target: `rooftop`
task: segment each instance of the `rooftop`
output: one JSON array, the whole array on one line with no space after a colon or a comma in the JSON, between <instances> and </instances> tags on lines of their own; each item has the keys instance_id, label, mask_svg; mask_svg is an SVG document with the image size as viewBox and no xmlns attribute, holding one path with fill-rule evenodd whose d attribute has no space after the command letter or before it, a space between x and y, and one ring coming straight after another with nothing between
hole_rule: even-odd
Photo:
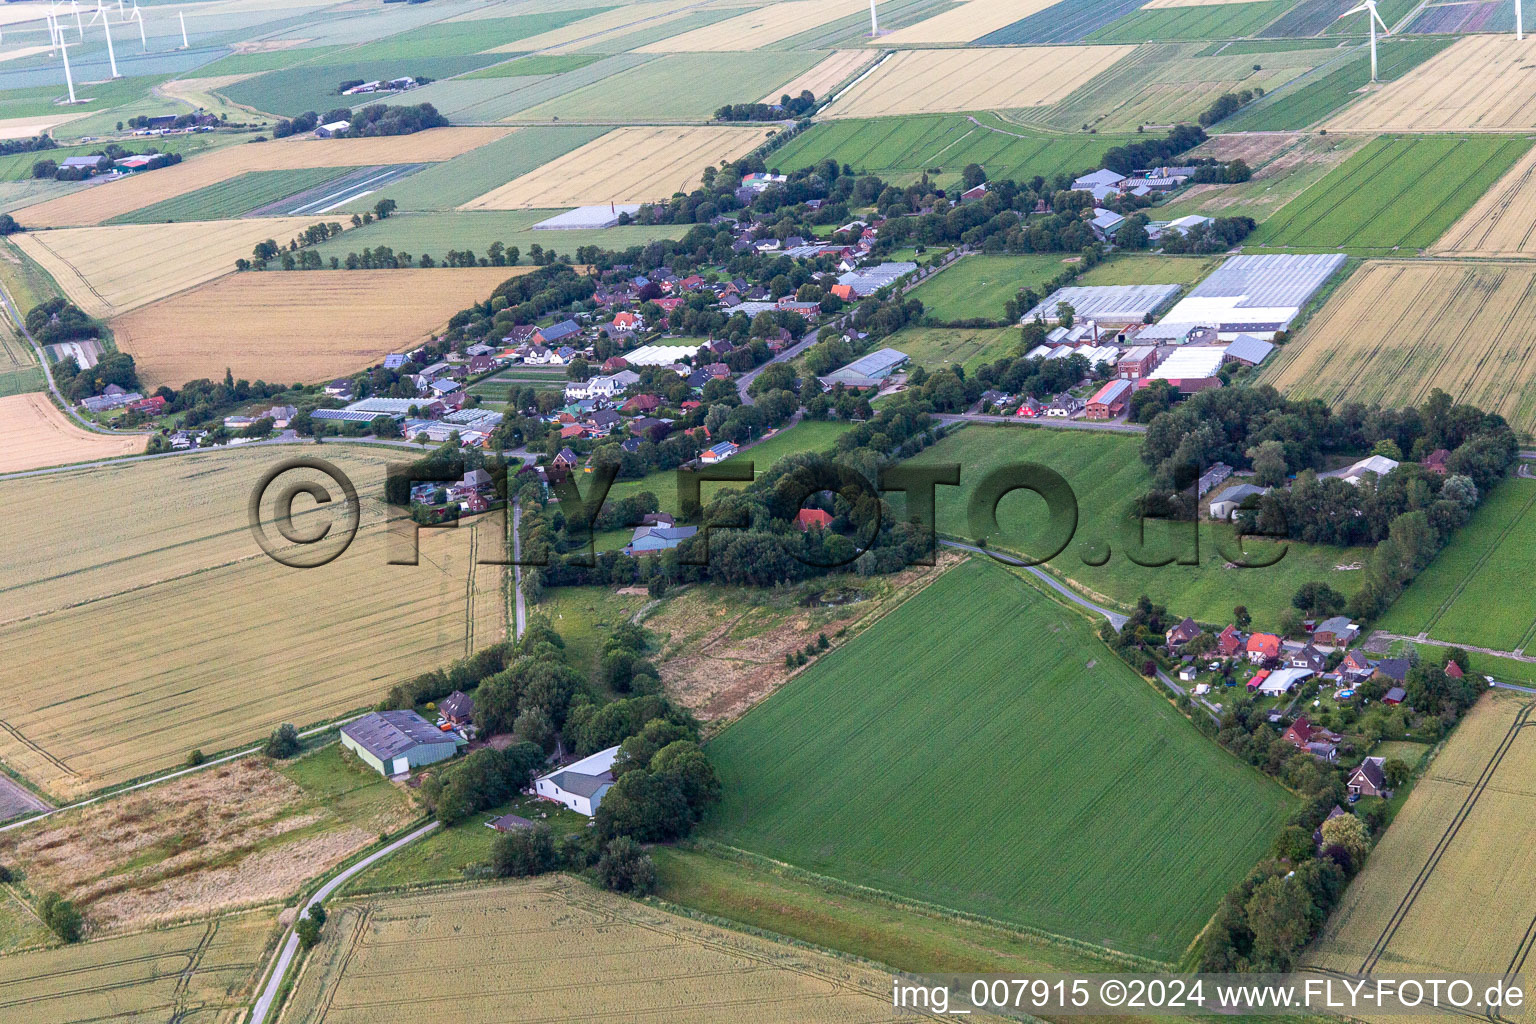
<instances>
[{"instance_id":1,"label":"rooftop","mask_svg":"<svg viewBox=\"0 0 1536 1024\"><path fill-rule=\"evenodd\" d=\"M407 709L371 713L341 727L340 732L357 743L371 754L387 764L394 758L419 745L451 742L452 738L428 722L415 712Z\"/></svg>"}]
</instances>

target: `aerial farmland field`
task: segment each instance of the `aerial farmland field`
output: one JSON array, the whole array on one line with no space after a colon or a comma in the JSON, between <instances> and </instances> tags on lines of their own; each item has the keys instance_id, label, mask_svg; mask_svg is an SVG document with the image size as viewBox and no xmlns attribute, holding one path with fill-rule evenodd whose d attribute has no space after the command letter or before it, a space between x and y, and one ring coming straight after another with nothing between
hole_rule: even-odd
<instances>
[{"instance_id":1,"label":"aerial farmland field","mask_svg":"<svg viewBox=\"0 0 1536 1024\"><path fill-rule=\"evenodd\" d=\"M720 105L749 101L774 92L810 69L820 59L820 54L753 51L740 53L699 52L666 54L583 87L568 91L508 117L519 122L581 121L610 122L701 122L710 120ZM595 64L573 74L580 75L600 66Z\"/></svg>"},{"instance_id":2,"label":"aerial farmland field","mask_svg":"<svg viewBox=\"0 0 1536 1024\"><path fill-rule=\"evenodd\" d=\"M216 220L239 217L263 205L289 197L351 173L353 168L302 168L279 171L251 172L114 218L107 223L150 223Z\"/></svg>"},{"instance_id":3,"label":"aerial farmland field","mask_svg":"<svg viewBox=\"0 0 1536 1024\"><path fill-rule=\"evenodd\" d=\"M501 566L474 564L506 548L494 527L506 517L489 515L472 529L424 532L418 566L389 565L381 494L385 464L401 456L328 444L323 455L354 479L362 501L357 540L341 557L320 568L297 572L264 557L248 529L247 500L262 474L282 460L248 448L0 483L9 506L35 524L26 549L4 548L0 579L7 598L0 639L11 651L31 653L9 661L10 678L46 684L48 701L32 686L11 687L0 700L0 754L12 768L58 796L79 795L180 763L194 747L211 753L260 739L281 722L314 723L378 701L393 683L505 638L506 612ZM71 651L67 679L47 671L65 649ZM317 479L334 492L336 484L308 470L294 470L282 480ZM328 512L296 510L301 529ZM238 673L209 673L208 665L240 665ZM104 520L98 510L110 505L118 514ZM42 559L54 572L37 574Z\"/></svg>"},{"instance_id":4,"label":"aerial farmland field","mask_svg":"<svg viewBox=\"0 0 1536 1024\"><path fill-rule=\"evenodd\" d=\"M394 1001L400 1012L428 1017L449 1012L467 1024L491 1024L515 1014L530 1019L591 1019L618 1014L630 1019L661 1018L685 1023L729 1019L747 1024L771 1024L792 1006L794 1019L812 1024L876 1024L891 1019L888 975L863 964L731 931L606 893L563 875L537 880L338 901L331 910L338 925L311 955L280 1020L285 1024L345 1024L363 1019L377 997L377 978L412 971L452 982L451 986L414 985ZM598 973L579 988L563 983L574 955ZM687 979L688 1000L682 1005L663 979ZM518 964L515 973L493 968L512 960Z\"/></svg>"},{"instance_id":5,"label":"aerial farmland field","mask_svg":"<svg viewBox=\"0 0 1536 1024\"><path fill-rule=\"evenodd\" d=\"M1430 246L1531 148L1531 139L1490 136L1379 137L1273 215L1245 241L1248 245L1385 251Z\"/></svg>"},{"instance_id":6,"label":"aerial farmland field","mask_svg":"<svg viewBox=\"0 0 1536 1024\"><path fill-rule=\"evenodd\" d=\"M1262 2L1216 3L1182 6L1151 4L1094 32L1086 38L1093 42L1117 43L1178 39L1230 38L1253 35L1294 6L1294 0L1269 0Z\"/></svg>"},{"instance_id":7,"label":"aerial farmland field","mask_svg":"<svg viewBox=\"0 0 1536 1024\"><path fill-rule=\"evenodd\" d=\"M1022 288L1039 286L1070 268L1061 256L1052 254L1027 254L1018 256L973 255L957 261L913 290L910 296L923 302L925 314L942 322L987 317L1002 319L1006 301Z\"/></svg>"},{"instance_id":8,"label":"aerial farmland field","mask_svg":"<svg viewBox=\"0 0 1536 1024\"><path fill-rule=\"evenodd\" d=\"M1221 548L1230 544L1224 526L1201 522L1198 565L1170 564L1154 568L1137 564L1129 558L1135 547L1126 537L1126 514L1131 502L1150 488L1150 475L1139 457L1139 438L1133 435L1033 427L971 425L910 459L915 464L959 463L963 468L961 486L936 489L937 529L943 534L969 541L976 536L966 509L974 488L992 469L1018 462L1040 463L1064 476L1075 492L1079 517L1075 538L1067 549L1046 564L1047 570L1067 579L1092 599L1130 609L1143 593L1177 613L1205 622L1226 623L1235 604L1247 604L1256 623L1273 622L1288 605L1289 596L1304 582L1319 580L1348 595L1362 584L1360 567L1369 549L1345 549L1289 543L1280 561L1268 568L1229 569ZM1041 498L1022 493L1004 498L997 513L1001 530L988 538L989 545L1007 551L1040 553L1045 506ZM1148 521L1144 550L1135 553L1144 561L1193 556L1187 525L1170 532L1166 525ZM1274 551L1266 542L1253 540L1245 548L1256 563ZM1096 567L1083 559L1101 554L1105 541L1111 549L1109 560Z\"/></svg>"},{"instance_id":9,"label":"aerial farmland field","mask_svg":"<svg viewBox=\"0 0 1536 1024\"><path fill-rule=\"evenodd\" d=\"M1520 160L1430 247L1432 254L1472 257L1511 256L1536 256L1536 165L1536 149L1532 149Z\"/></svg>"},{"instance_id":10,"label":"aerial farmland field","mask_svg":"<svg viewBox=\"0 0 1536 1024\"><path fill-rule=\"evenodd\" d=\"M89 432L65 416L43 393L30 393L0 397L0 472L14 472L69 463L110 458L143 452L148 439L142 435L108 435Z\"/></svg>"},{"instance_id":11,"label":"aerial farmland field","mask_svg":"<svg viewBox=\"0 0 1536 1024\"><path fill-rule=\"evenodd\" d=\"M1026 15L973 41L978 45L1060 44L1080 41L1093 32L1142 7L1146 0L1059 0L1054 4Z\"/></svg>"},{"instance_id":12,"label":"aerial farmland field","mask_svg":"<svg viewBox=\"0 0 1536 1024\"><path fill-rule=\"evenodd\" d=\"M1052 6L1055 0L1024 0L1018 3L1007 0L966 0L960 3L947 4L933 15L882 37L881 45L918 45L940 43L968 42L1004 27L1029 15Z\"/></svg>"},{"instance_id":13,"label":"aerial farmland field","mask_svg":"<svg viewBox=\"0 0 1536 1024\"><path fill-rule=\"evenodd\" d=\"M1529 952L1530 923L1536 912L1536 894L1524 882L1536 869L1536 812L1529 778L1536 769L1536 724L1530 695L1495 693L1485 694L1432 762L1361 873L1350 886L1317 945L1308 955L1306 964L1349 973L1406 974L1450 970L1501 975L1519 970Z\"/></svg>"},{"instance_id":14,"label":"aerial farmland field","mask_svg":"<svg viewBox=\"0 0 1536 1024\"><path fill-rule=\"evenodd\" d=\"M1415 405L1437 387L1462 401L1502 414L1521 435L1536 433L1536 396L1528 384L1536 375L1532 341L1536 333L1536 268L1527 262L1486 262L1369 260L1344 282L1294 340L1282 348L1265 368L1263 379L1294 397L1315 397L1337 405L1347 401Z\"/></svg>"},{"instance_id":15,"label":"aerial farmland field","mask_svg":"<svg viewBox=\"0 0 1536 1024\"><path fill-rule=\"evenodd\" d=\"M527 265L516 267L293 271L237 273L136 309L111 321L119 348L133 355L146 383L179 386L189 380L221 378L227 368L243 379L317 382L365 369L391 352L405 350L442 327L455 312L488 297L501 282L536 269ZM355 304L355 312L318 336L312 328L317 319L345 304Z\"/></svg>"},{"instance_id":16,"label":"aerial farmland field","mask_svg":"<svg viewBox=\"0 0 1536 1024\"><path fill-rule=\"evenodd\" d=\"M724 802L707 825L710 837L821 874L1158 960L1174 961L1203 925L1221 892L1252 866L1293 803L1279 786L1217 749L1092 636L1089 622L1057 605L1024 579L985 559L974 559L952 570L844 647L837 648L713 740L708 748L726 788ZM906 642L922 631L926 641L919 652ZM816 779L809 789L791 780Z\"/></svg>"},{"instance_id":17,"label":"aerial farmland field","mask_svg":"<svg viewBox=\"0 0 1536 1024\"><path fill-rule=\"evenodd\" d=\"M758 49L847 15L860 12L866 6L862 0L781 0L740 15L638 48L643 52L676 53L699 51L746 51Z\"/></svg>"},{"instance_id":18,"label":"aerial farmland field","mask_svg":"<svg viewBox=\"0 0 1536 1024\"><path fill-rule=\"evenodd\" d=\"M1464 37L1414 69L1361 99L1327 121L1329 130L1370 131L1526 131L1536 128L1536 100L1522 84L1531 61L1536 55L1536 37L1517 42L1499 34Z\"/></svg>"},{"instance_id":19,"label":"aerial farmland field","mask_svg":"<svg viewBox=\"0 0 1536 1024\"><path fill-rule=\"evenodd\" d=\"M455 211L428 213L400 213L346 233L316 247L323 258L383 246L440 259L448 250L471 251L483 256L488 245L498 241L509 247L516 246L526 255L534 244L574 257L578 246L597 245L619 251L657 239L681 237L690 225L627 225L605 229L537 230L532 226L560 212L556 209Z\"/></svg>"}]
</instances>

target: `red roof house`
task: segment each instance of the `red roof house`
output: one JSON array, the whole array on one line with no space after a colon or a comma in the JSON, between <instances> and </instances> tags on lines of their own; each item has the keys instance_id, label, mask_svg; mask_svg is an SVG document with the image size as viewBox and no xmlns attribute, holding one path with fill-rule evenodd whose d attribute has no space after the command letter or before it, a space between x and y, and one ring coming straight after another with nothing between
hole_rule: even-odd
<instances>
[{"instance_id":1,"label":"red roof house","mask_svg":"<svg viewBox=\"0 0 1536 1024\"><path fill-rule=\"evenodd\" d=\"M1230 624L1217 636L1217 653L1223 657L1229 657L1235 654L1243 645L1242 637L1234 625Z\"/></svg>"},{"instance_id":2,"label":"red roof house","mask_svg":"<svg viewBox=\"0 0 1536 1024\"><path fill-rule=\"evenodd\" d=\"M803 532L813 528L818 529L824 529L829 528L833 520L832 516L824 510L813 508L806 508L800 510L796 518L797 527Z\"/></svg>"},{"instance_id":3,"label":"red roof house","mask_svg":"<svg viewBox=\"0 0 1536 1024\"><path fill-rule=\"evenodd\" d=\"M1447 677L1455 679L1460 679L1464 677L1464 673L1458 664L1453 661L1448 661L1444 670Z\"/></svg>"},{"instance_id":4,"label":"red roof house","mask_svg":"<svg viewBox=\"0 0 1536 1024\"><path fill-rule=\"evenodd\" d=\"M1280 638L1272 634L1255 633L1248 638L1245 648L1250 660L1256 663L1279 656L1280 648Z\"/></svg>"}]
</instances>

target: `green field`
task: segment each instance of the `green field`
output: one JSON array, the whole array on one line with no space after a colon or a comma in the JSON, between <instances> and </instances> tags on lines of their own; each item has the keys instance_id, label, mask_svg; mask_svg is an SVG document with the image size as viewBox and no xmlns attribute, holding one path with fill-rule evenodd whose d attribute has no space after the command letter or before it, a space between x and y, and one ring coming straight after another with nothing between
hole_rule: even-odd
<instances>
[{"instance_id":1,"label":"green field","mask_svg":"<svg viewBox=\"0 0 1536 1024\"><path fill-rule=\"evenodd\" d=\"M525 263L530 248L534 243L572 257L579 246L593 244L620 251L661 238L678 238L691 225L659 225L618 227L607 229L552 231L532 230L532 225L559 212L552 210L500 211L401 213L333 238L317 248L323 257L344 256L349 252L386 245L398 251L402 250L418 255L426 253L441 261L448 249L470 250L482 255L491 242L498 241L520 248ZM368 198L367 208L384 198L394 198L394 189L388 186Z\"/></svg>"},{"instance_id":2,"label":"green field","mask_svg":"<svg viewBox=\"0 0 1536 1024\"><path fill-rule=\"evenodd\" d=\"M522 129L447 161L430 164L414 174L390 183L374 195L365 196L342 208L347 213L371 208L380 196L395 199L401 211L445 211L450 210L601 136L608 128L587 126L536 126Z\"/></svg>"},{"instance_id":3,"label":"green field","mask_svg":"<svg viewBox=\"0 0 1536 1024\"><path fill-rule=\"evenodd\" d=\"M1229 38L1251 35L1277 18L1295 4L1293 0L1268 0L1257 3L1237 3L1143 10L1132 13L1089 35L1087 41L1100 44L1133 43L1156 40Z\"/></svg>"},{"instance_id":4,"label":"green field","mask_svg":"<svg viewBox=\"0 0 1536 1024\"><path fill-rule=\"evenodd\" d=\"M1169 284L1192 285L1202 279L1221 262L1221 256L1170 256L1146 254L1114 255L1082 274L1073 282L1074 286L1130 285L1139 284ZM1160 220L1164 215L1158 212L1157 216Z\"/></svg>"},{"instance_id":5,"label":"green field","mask_svg":"<svg viewBox=\"0 0 1536 1024\"><path fill-rule=\"evenodd\" d=\"M1016 328L944 328L920 326L908 326L889 337L883 344L908 354L914 366L922 366L931 371L947 368L957 363L970 372L978 366L1018 354L1021 342L1021 332Z\"/></svg>"},{"instance_id":6,"label":"green field","mask_svg":"<svg viewBox=\"0 0 1536 1024\"><path fill-rule=\"evenodd\" d=\"M586 67L600 59L598 55L530 55L482 69L464 76L465 79L493 78L556 75Z\"/></svg>"},{"instance_id":7,"label":"green field","mask_svg":"<svg viewBox=\"0 0 1536 1024\"><path fill-rule=\"evenodd\" d=\"M1036 254L998 256L981 254L968 256L957 260L912 291L910 296L923 302L925 314L944 322L986 317L1001 320L1005 314L1005 304L1022 287L1039 287L1069 268L1060 255Z\"/></svg>"},{"instance_id":8,"label":"green field","mask_svg":"<svg viewBox=\"0 0 1536 1024\"><path fill-rule=\"evenodd\" d=\"M283 170L250 172L119 216L106 222L110 224L141 224L213 220L235 218L259 207L299 193L350 173L355 168L301 168Z\"/></svg>"},{"instance_id":9,"label":"green field","mask_svg":"<svg viewBox=\"0 0 1536 1024\"><path fill-rule=\"evenodd\" d=\"M939 169L945 180L957 179L964 166L972 162L982 165L992 177L1025 180L1036 174L1048 177L1060 172L1077 174L1096 166L1105 150L1130 140L1110 135L1056 136L1035 133L1016 125L1008 125L991 116L978 115L979 120L1003 130L995 131L971 123L962 115L923 115L907 117L839 120L816 125L765 158L770 166L786 171L812 165L830 158L855 169L889 178L916 178L925 170Z\"/></svg>"},{"instance_id":10,"label":"green field","mask_svg":"<svg viewBox=\"0 0 1536 1024\"><path fill-rule=\"evenodd\" d=\"M1536 630L1536 591L1525 589L1536 570L1536 481L1516 477L1501 482L1478 509L1470 523L1459 530L1431 564L1414 581L1377 624L1384 630L1410 636L1426 633L1431 638L1501 651L1521 651L1531 644Z\"/></svg>"},{"instance_id":11,"label":"green field","mask_svg":"<svg viewBox=\"0 0 1536 1024\"><path fill-rule=\"evenodd\" d=\"M1356 48L1333 64L1319 68L1284 88L1275 90L1214 126L1213 130L1223 132L1300 130L1322 120L1356 98L1369 81L1369 59L1365 49ZM1452 43L1452 37L1382 39L1378 45L1379 79L1389 81L1398 78Z\"/></svg>"},{"instance_id":12,"label":"green field","mask_svg":"<svg viewBox=\"0 0 1536 1024\"><path fill-rule=\"evenodd\" d=\"M1264 222L1244 243L1249 246L1326 247L1388 251L1399 247L1422 248L1433 243L1514 164L1531 145L1531 139L1482 135L1472 136L1437 135L1431 136L1385 136L1374 140Z\"/></svg>"},{"instance_id":13,"label":"green field","mask_svg":"<svg viewBox=\"0 0 1536 1024\"><path fill-rule=\"evenodd\" d=\"M1205 923L1219 898L1262 854L1294 803L1279 786L1221 751L1100 643L1086 620L1062 608L1022 578L985 559L957 567L744 716L709 744L726 796L706 826L707 836L820 874L1154 959L1175 961Z\"/></svg>"},{"instance_id":14,"label":"green field","mask_svg":"<svg viewBox=\"0 0 1536 1024\"><path fill-rule=\"evenodd\" d=\"M737 52L733 53L680 53L660 56L517 113L513 119L521 121L580 120L645 123L708 120L721 105L769 95L811 67L819 55L800 53Z\"/></svg>"},{"instance_id":15,"label":"green field","mask_svg":"<svg viewBox=\"0 0 1536 1024\"><path fill-rule=\"evenodd\" d=\"M1043 427L973 425L948 437L910 460L918 464L957 463L961 466L961 486L937 488L936 505L939 532L968 540L977 536L966 515L971 492L990 471L1004 465L1027 462L1041 464L1064 476L1075 492L1078 509L1077 530L1069 546L1046 565L1054 574L1068 578L1089 595L1128 609L1143 593L1174 611L1210 623L1227 623L1235 605L1246 604L1259 627L1272 626L1300 584L1317 579L1348 595L1360 587L1362 572L1334 567L1364 562L1370 549L1342 549L1289 542L1279 562L1268 568L1230 569L1216 542L1227 537L1226 527L1206 522L1200 523L1200 564L1150 567L1131 562L1127 511L1133 499L1150 489L1150 475L1139 457L1139 436ZM988 538L990 545L1011 551L1044 554L1044 500L1023 491L1004 497L997 512L1001 531ZM1141 560L1152 561L1173 555L1192 556L1188 525L1148 521ZM1102 557L1102 541L1111 547L1110 559L1099 567L1085 564L1084 557ZM1274 550L1262 541L1251 541L1249 560L1262 561L1257 552Z\"/></svg>"}]
</instances>

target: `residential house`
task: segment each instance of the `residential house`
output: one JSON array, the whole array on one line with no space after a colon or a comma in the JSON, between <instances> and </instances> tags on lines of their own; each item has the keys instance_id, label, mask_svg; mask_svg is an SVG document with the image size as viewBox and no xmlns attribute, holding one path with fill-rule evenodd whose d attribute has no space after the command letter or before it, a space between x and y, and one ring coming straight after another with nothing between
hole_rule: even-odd
<instances>
[{"instance_id":1,"label":"residential house","mask_svg":"<svg viewBox=\"0 0 1536 1024\"><path fill-rule=\"evenodd\" d=\"M444 760L455 755L465 741L451 731L446 732L432 725L415 712L407 709L371 713L342 726L339 731L342 746L354 752L366 763L385 776L402 775L414 768Z\"/></svg>"},{"instance_id":2,"label":"residential house","mask_svg":"<svg viewBox=\"0 0 1536 1024\"><path fill-rule=\"evenodd\" d=\"M1051 418L1070 418L1083 410L1085 404L1083 400L1068 393L1063 393L1055 397L1046 410L1046 417Z\"/></svg>"},{"instance_id":3,"label":"residential house","mask_svg":"<svg viewBox=\"0 0 1536 1024\"><path fill-rule=\"evenodd\" d=\"M1253 663L1260 664L1267 660L1278 658L1280 653L1280 638L1274 634L1260 633L1254 633L1248 637L1244 648L1249 661Z\"/></svg>"},{"instance_id":4,"label":"residential house","mask_svg":"<svg viewBox=\"0 0 1536 1024\"><path fill-rule=\"evenodd\" d=\"M1400 685L1405 683L1406 676L1411 666L1408 660L1403 658L1383 659L1375 664L1375 673Z\"/></svg>"},{"instance_id":5,"label":"residential house","mask_svg":"<svg viewBox=\"0 0 1536 1024\"><path fill-rule=\"evenodd\" d=\"M1200 627L1190 618L1186 617L1179 623L1165 633L1166 646L1171 650L1177 649L1200 633Z\"/></svg>"},{"instance_id":6,"label":"residential house","mask_svg":"<svg viewBox=\"0 0 1536 1024\"><path fill-rule=\"evenodd\" d=\"M539 777L535 782L535 793L541 797L563 805L589 817L595 815L603 797L616 780L611 770L620 748L615 745L549 774Z\"/></svg>"},{"instance_id":7,"label":"residential house","mask_svg":"<svg viewBox=\"0 0 1536 1024\"><path fill-rule=\"evenodd\" d=\"M1046 405L1031 397L1021 402L1015 414L1017 417L1028 418L1035 418L1046 415Z\"/></svg>"},{"instance_id":8,"label":"residential house","mask_svg":"<svg viewBox=\"0 0 1536 1024\"><path fill-rule=\"evenodd\" d=\"M653 553L676 548L683 541L695 535L698 528L693 526L649 526L643 525L636 528L630 542L623 550L625 554L634 555Z\"/></svg>"},{"instance_id":9,"label":"residential house","mask_svg":"<svg viewBox=\"0 0 1536 1024\"><path fill-rule=\"evenodd\" d=\"M1326 657L1311 644L1307 644L1286 657L1286 664L1290 667L1308 669L1310 672L1320 674L1326 669Z\"/></svg>"},{"instance_id":10,"label":"residential house","mask_svg":"<svg viewBox=\"0 0 1536 1024\"><path fill-rule=\"evenodd\" d=\"M556 466L562 466L568 469L576 465L578 458L571 448L567 447L564 447L553 457L552 464Z\"/></svg>"},{"instance_id":11,"label":"residential house","mask_svg":"<svg viewBox=\"0 0 1536 1024\"><path fill-rule=\"evenodd\" d=\"M1371 796L1379 797L1387 795L1388 791L1383 769L1385 761L1384 757L1367 757L1350 775L1347 782L1347 788L1352 797Z\"/></svg>"},{"instance_id":12,"label":"residential house","mask_svg":"<svg viewBox=\"0 0 1536 1024\"><path fill-rule=\"evenodd\" d=\"M473 698L459 690L455 691L438 703L438 710L446 722L456 727L464 727L472 724L474 711L474 702Z\"/></svg>"},{"instance_id":13,"label":"residential house","mask_svg":"<svg viewBox=\"0 0 1536 1024\"><path fill-rule=\"evenodd\" d=\"M1209 514L1212 519L1229 520L1249 497L1263 495L1267 489L1250 484L1243 483L1230 486L1221 491L1209 504Z\"/></svg>"},{"instance_id":14,"label":"residential house","mask_svg":"<svg viewBox=\"0 0 1536 1024\"><path fill-rule=\"evenodd\" d=\"M833 521L833 517L825 510L814 508L804 508L798 511L796 519L796 526L803 532L813 529L823 530L829 528Z\"/></svg>"},{"instance_id":15,"label":"residential house","mask_svg":"<svg viewBox=\"0 0 1536 1024\"><path fill-rule=\"evenodd\" d=\"M1406 698L1406 691L1404 687L1398 686L1394 686L1387 690L1382 699L1383 704L1394 706L1402 704Z\"/></svg>"},{"instance_id":16,"label":"residential house","mask_svg":"<svg viewBox=\"0 0 1536 1024\"><path fill-rule=\"evenodd\" d=\"M568 319L549 326L537 328L530 337L531 342L538 345L547 346L576 337L580 334L581 328L574 320Z\"/></svg>"},{"instance_id":17,"label":"residential house","mask_svg":"<svg viewBox=\"0 0 1536 1024\"><path fill-rule=\"evenodd\" d=\"M1464 678L1464 673L1460 666L1454 661L1448 661L1444 668L1444 673L1448 678L1457 679Z\"/></svg>"},{"instance_id":18,"label":"residential house","mask_svg":"<svg viewBox=\"0 0 1536 1024\"><path fill-rule=\"evenodd\" d=\"M721 462L735 454L739 451L739 446L729 441L725 441L715 445L701 453L700 458L701 463L710 464Z\"/></svg>"},{"instance_id":19,"label":"residential house","mask_svg":"<svg viewBox=\"0 0 1536 1024\"><path fill-rule=\"evenodd\" d=\"M1354 640L1359 632L1359 627L1345 616L1335 616L1324 620L1316 626L1312 634L1313 643L1334 646L1346 646Z\"/></svg>"},{"instance_id":20,"label":"residential house","mask_svg":"<svg viewBox=\"0 0 1536 1024\"><path fill-rule=\"evenodd\" d=\"M1234 625L1230 624L1217 636L1217 653L1223 657L1231 657L1243 648L1244 642L1241 634Z\"/></svg>"},{"instance_id":21,"label":"residential house","mask_svg":"<svg viewBox=\"0 0 1536 1024\"><path fill-rule=\"evenodd\" d=\"M1425 469L1438 475L1445 476L1448 471L1448 460L1450 453L1447 449L1440 448L1430 453L1421 463Z\"/></svg>"},{"instance_id":22,"label":"residential house","mask_svg":"<svg viewBox=\"0 0 1536 1024\"><path fill-rule=\"evenodd\" d=\"M661 407L662 401L659 396L651 394L645 394L632 397L621 406L621 411L627 414L647 414L655 411Z\"/></svg>"},{"instance_id":23,"label":"residential house","mask_svg":"<svg viewBox=\"0 0 1536 1024\"><path fill-rule=\"evenodd\" d=\"M1377 663L1361 651L1353 651L1346 654L1338 669L1341 675L1352 682L1358 682L1367 679L1374 674Z\"/></svg>"}]
</instances>

